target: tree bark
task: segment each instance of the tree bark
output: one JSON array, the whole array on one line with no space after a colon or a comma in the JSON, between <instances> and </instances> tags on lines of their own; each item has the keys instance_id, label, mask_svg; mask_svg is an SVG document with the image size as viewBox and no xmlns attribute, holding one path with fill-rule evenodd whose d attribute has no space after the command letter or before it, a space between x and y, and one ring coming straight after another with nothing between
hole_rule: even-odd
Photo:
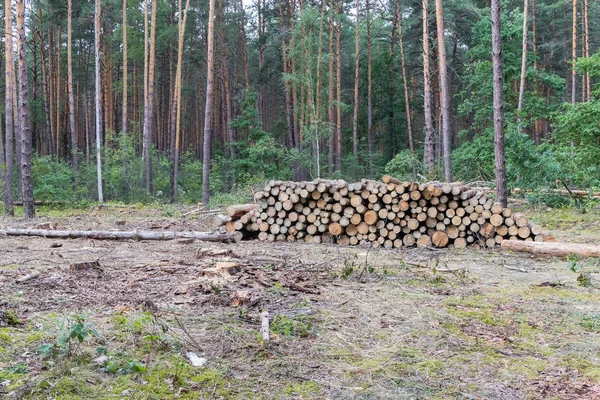
<instances>
[{"instance_id":1,"label":"tree bark","mask_svg":"<svg viewBox=\"0 0 600 400\"><path fill-rule=\"evenodd\" d=\"M60 158L60 153L62 141L61 128L61 113L62 109L61 104L61 61L62 45L61 41L62 37L61 26L59 23L57 31L57 40L56 47L57 51L56 60L56 68L55 75L56 83L55 87L56 93L56 101L55 110L56 114L55 118L56 128L55 150L57 159Z\"/></svg>"},{"instance_id":2,"label":"tree bark","mask_svg":"<svg viewBox=\"0 0 600 400\"><path fill-rule=\"evenodd\" d=\"M214 91L213 87L214 61L214 36L215 0L209 0L209 12L207 53L207 74L206 95L204 125L203 148L202 193L202 202L205 206L208 205L210 198L210 182L209 184L211 161L211 138L212 134L211 119L211 115Z\"/></svg>"},{"instance_id":3,"label":"tree bark","mask_svg":"<svg viewBox=\"0 0 600 400\"><path fill-rule=\"evenodd\" d=\"M369 0L366 0L366 10L367 40L367 135L368 153L369 173L369 177L373 177L374 173L373 158L373 147L374 141L372 127L372 50L371 29L370 8L370 4Z\"/></svg>"},{"instance_id":4,"label":"tree bark","mask_svg":"<svg viewBox=\"0 0 600 400\"><path fill-rule=\"evenodd\" d=\"M336 112L337 116L336 133L336 172L341 172L342 166L342 132L341 93L341 21L338 20L336 27L336 87L337 103ZM342 14L343 3L340 1L337 6L337 14L340 15Z\"/></svg>"},{"instance_id":5,"label":"tree bark","mask_svg":"<svg viewBox=\"0 0 600 400\"><path fill-rule=\"evenodd\" d=\"M527 27L528 21L528 4L529 0L524 0L523 20L522 41L522 53L521 68L520 85L518 105L518 111L519 125L521 125L521 115L523 108L524 96L526 79L527 65L527 35L528 31Z\"/></svg>"},{"instance_id":6,"label":"tree bark","mask_svg":"<svg viewBox=\"0 0 600 400\"><path fill-rule=\"evenodd\" d=\"M504 240L501 244L502 249L507 250L537 254L544 254L559 257L566 257L572 254L576 254L586 257L600 257L600 246L588 244L560 243L556 242L538 242L515 240Z\"/></svg>"},{"instance_id":7,"label":"tree bark","mask_svg":"<svg viewBox=\"0 0 600 400\"><path fill-rule=\"evenodd\" d=\"M75 230L71 231L53 230L29 229L15 229L9 228L0 230L0 235L17 236L33 236L49 238L60 238L64 239L75 238L88 238L102 240L118 240L122 239L145 240L171 240L181 238L191 238L203 241L214 242L230 242L238 243L241 239L241 234L238 232L206 232L184 231L179 232L165 231L158 232L150 231L81 231Z\"/></svg>"},{"instance_id":8,"label":"tree bark","mask_svg":"<svg viewBox=\"0 0 600 400\"><path fill-rule=\"evenodd\" d=\"M68 0L68 10L67 55L68 72L67 75L68 97L69 107L69 128L71 136L71 143L72 163L74 178L75 188L78 187L78 139L75 121L75 102L73 88L72 54L72 0Z\"/></svg>"},{"instance_id":9,"label":"tree bark","mask_svg":"<svg viewBox=\"0 0 600 400\"><path fill-rule=\"evenodd\" d=\"M442 127L443 149L443 153L445 172L445 179L448 183L452 181L451 150L451 136L450 105L450 95L447 76L447 66L445 44L444 34L445 32L444 28L442 0L436 0L436 15L437 27L438 49L439 78L440 82L441 96Z\"/></svg>"},{"instance_id":10,"label":"tree bark","mask_svg":"<svg viewBox=\"0 0 600 400\"><path fill-rule=\"evenodd\" d=\"M584 39L584 57L589 58L590 56L589 31L589 0L583 0ZM584 88L583 88L585 99L584 97L584 101L590 101L591 97L591 88L590 75L588 70L584 76Z\"/></svg>"},{"instance_id":11,"label":"tree bark","mask_svg":"<svg viewBox=\"0 0 600 400\"><path fill-rule=\"evenodd\" d=\"M336 124L334 101L335 97L334 80L334 62L335 58L334 47L335 20L334 5L334 0L330 0L329 5L330 10L329 31L329 64L328 87L328 116L330 136L329 138L328 171L329 175L333 174L335 166L335 148L336 150L335 142L336 132L335 128Z\"/></svg>"},{"instance_id":12,"label":"tree bark","mask_svg":"<svg viewBox=\"0 0 600 400\"><path fill-rule=\"evenodd\" d=\"M501 0L492 0L491 4L492 22L492 46L493 80L494 84L493 91L493 104L494 134L495 162L496 186L496 199L503 207L507 207L507 189L505 159L504 132L503 99L503 79L501 29L500 23L501 19Z\"/></svg>"},{"instance_id":13,"label":"tree bark","mask_svg":"<svg viewBox=\"0 0 600 400\"><path fill-rule=\"evenodd\" d=\"M423 54L424 93L424 114L425 128L424 151L424 164L430 174L433 172L434 164L433 131L433 125L431 103L431 84L430 67L429 44L429 25L428 0L422 0L422 4Z\"/></svg>"},{"instance_id":14,"label":"tree bark","mask_svg":"<svg viewBox=\"0 0 600 400\"><path fill-rule=\"evenodd\" d=\"M359 14L360 8L360 0L356 0L356 16L355 39L355 65L354 88L354 98L353 121L353 154L354 158L353 163L354 166L353 171L355 179L358 179L358 103L359 79L360 43L360 31L359 26L360 18Z\"/></svg>"},{"instance_id":15,"label":"tree bark","mask_svg":"<svg viewBox=\"0 0 600 400\"><path fill-rule=\"evenodd\" d=\"M183 55L184 35L190 1L191 0L186 0L186 4L183 13L183 18L180 9L179 17L178 54L176 70L175 85L174 103L173 107L175 110L173 117L175 121L175 138L173 160L173 195L172 199L174 203L178 203L178 180L180 151L180 137L181 103L181 80ZM181 9L181 0L179 0L180 6Z\"/></svg>"},{"instance_id":16,"label":"tree bark","mask_svg":"<svg viewBox=\"0 0 600 400\"><path fill-rule=\"evenodd\" d=\"M95 122L96 144L97 181L98 200L101 204L104 201L102 179L102 158L101 154L102 146L102 130L101 126L102 122L101 115L101 92L100 69L100 26L101 0L95 0L95 83Z\"/></svg>"},{"instance_id":17,"label":"tree bark","mask_svg":"<svg viewBox=\"0 0 600 400\"><path fill-rule=\"evenodd\" d=\"M35 214L33 191L31 171L31 154L32 148L31 119L29 106L28 89L27 63L26 56L25 7L24 0L16 0L18 43L18 72L19 90L18 97L21 127L20 131L21 135L21 166L22 198L25 218L33 218Z\"/></svg>"},{"instance_id":18,"label":"tree bark","mask_svg":"<svg viewBox=\"0 0 600 400\"><path fill-rule=\"evenodd\" d=\"M400 10L400 1L396 1L396 11L397 17L399 45L402 75L403 79L403 83L405 106L405 112L407 123L407 130L409 145L409 150L413 161L412 164L413 176L416 180L416 172L414 148L410 103L406 70L403 44L402 27L402 16Z\"/></svg>"},{"instance_id":19,"label":"tree bark","mask_svg":"<svg viewBox=\"0 0 600 400\"><path fill-rule=\"evenodd\" d=\"M14 154L13 150L14 146L14 128L15 120L13 119L14 115L12 111L14 107L13 101L16 89L13 85L14 79L14 59L12 35L12 21L11 0L5 0L5 57L6 61L5 74L5 110L5 130L6 144L5 148L6 156L5 160L6 164L4 188L4 195L5 213L8 215L14 215L13 196L13 178Z\"/></svg>"},{"instance_id":20,"label":"tree bark","mask_svg":"<svg viewBox=\"0 0 600 400\"><path fill-rule=\"evenodd\" d=\"M128 111L128 56L127 33L127 0L122 0L122 19L123 55L123 83L122 106L122 113L121 130L123 134L127 133Z\"/></svg>"},{"instance_id":21,"label":"tree bark","mask_svg":"<svg viewBox=\"0 0 600 400\"><path fill-rule=\"evenodd\" d=\"M151 148L153 137L153 117L154 95L154 77L155 67L156 45L156 26L157 0L152 0L151 9L150 34L150 47L148 59L147 103L145 109L144 121L145 143L145 186L148 193L152 193L152 164L150 146Z\"/></svg>"},{"instance_id":22,"label":"tree bark","mask_svg":"<svg viewBox=\"0 0 600 400\"><path fill-rule=\"evenodd\" d=\"M576 76L577 46L577 0L573 0L572 5L572 64L571 71L572 69L571 78L571 103L575 105L576 99Z\"/></svg>"}]
</instances>

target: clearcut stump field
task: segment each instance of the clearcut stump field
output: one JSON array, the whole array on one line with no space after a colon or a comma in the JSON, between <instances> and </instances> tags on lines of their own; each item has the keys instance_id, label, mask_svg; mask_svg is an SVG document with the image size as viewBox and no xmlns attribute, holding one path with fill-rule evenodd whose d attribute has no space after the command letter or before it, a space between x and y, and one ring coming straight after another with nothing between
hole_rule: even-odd
<instances>
[{"instance_id":1,"label":"clearcut stump field","mask_svg":"<svg viewBox=\"0 0 600 400\"><path fill-rule=\"evenodd\" d=\"M271 398L286 399L600 399L600 259L559 259L491 250L373 249L320 244L247 242L228 244L181 241L104 241L85 239L60 240L40 238L0 237L0 395L7 398L100 399L119 398L152 399L176 398L189 399ZM207 230L211 227L191 216L177 218L189 208L150 209L115 205L67 212L47 212L32 222L1 218L1 226L30 227L51 222L58 229L107 229ZM581 215L577 210L527 210L527 215L560 241L600 243L600 212L596 210ZM271 341L264 342L260 333L260 312L269 311ZM207 360L202 366L193 366L189 352Z\"/></svg>"}]
</instances>

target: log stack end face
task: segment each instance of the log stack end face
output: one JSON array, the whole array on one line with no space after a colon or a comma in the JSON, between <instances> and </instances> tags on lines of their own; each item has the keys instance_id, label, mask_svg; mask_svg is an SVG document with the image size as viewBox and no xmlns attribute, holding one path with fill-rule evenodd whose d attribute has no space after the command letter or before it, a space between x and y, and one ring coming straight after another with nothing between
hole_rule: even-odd
<instances>
[{"instance_id":1,"label":"log stack end face","mask_svg":"<svg viewBox=\"0 0 600 400\"><path fill-rule=\"evenodd\" d=\"M482 247L496 247L506 240L545 241L545 235L523 215L497 204L481 190L458 183L446 183L432 182L423 184L403 181L385 175L381 181L365 180L351 184L341 180L327 180L319 179L307 182L270 181L255 196L256 203L229 207L226 229L243 233L246 238L256 237L264 241L302 241L320 243L336 243L346 245L370 244L374 247L395 248L407 246L463 248L467 246Z\"/></svg>"}]
</instances>

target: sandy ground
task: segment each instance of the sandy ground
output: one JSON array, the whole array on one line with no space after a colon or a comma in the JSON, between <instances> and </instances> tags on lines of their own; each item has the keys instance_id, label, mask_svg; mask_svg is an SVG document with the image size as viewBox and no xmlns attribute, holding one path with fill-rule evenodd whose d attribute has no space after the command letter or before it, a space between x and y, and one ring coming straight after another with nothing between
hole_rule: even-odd
<instances>
[{"instance_id":1,"label":"sandy ground","mask_svg":"<svg viewBox=\"0 0 600 400\"><path fill-rule=\"evenodd\" d=\"M231 244L178 241L117 241L0 237L0 394L12 398L242 398L421 399L438 398L490 399L600 399L600 260L578 260L572 272L574 261L489 250L444 250L424 249L386 250L300 243L263 243L254 241ZM55 229L101 229L206 230L212 228L193 216L178 218L165 215L163 210L127 207L74 211L69 215L48 214L33 221L0 219L0 226L39 227L51 222ZM543 210L531 214L561 241L597 242L600 237L600 217L597 211L581 216L572 210L560 225ZM39 344L56 341L70 315L82 312L98 334L90 336L75 355L59 355L51 365L39 355ZM91 362L97 344L107 347L111 361L136 359L146 367L143 372L112 375ZM134 322L149 314L139 328L147 337L159 327L170 347L156 348L144 344ZM259 312L267 310L271 317L271 342L261 342ZM209 362L201 368L191 367L185 355L189 350L201 355ZM20 325L2 324L2 313L10 311L20 318ZM591 278L592 287L581 287L576 280L582 271ZM17 284L17 279L38 270L40 276ZM175 360L183 365L180 374L170 378ZM13 373L16 365L27 366L27 373ZM81 368L82 383L73 375L73 368Z\"/></svg>"}]
</instances>

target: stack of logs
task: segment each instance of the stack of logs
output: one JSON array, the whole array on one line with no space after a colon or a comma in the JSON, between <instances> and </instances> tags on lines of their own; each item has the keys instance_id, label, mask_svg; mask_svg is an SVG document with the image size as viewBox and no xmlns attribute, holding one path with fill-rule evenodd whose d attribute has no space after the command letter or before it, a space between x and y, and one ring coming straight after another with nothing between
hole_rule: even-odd
<instances>
[{"instance_id":1,"label":"stack of logs","mask_svg":"<svg viewBox=\"0 0 600 400\"><path fill-rule=\"evenodd\" d=\"M481 190L471 188L460 183L446 183L434 182L423 184L402 181L385 175L382 182L364 179L356 183L348 183L342 180L317 180L310 182L269 181L255 196L256 204L231 206L227 210L227 216L221 216L220 220L229 232L240 231L247 237L257 236L262 241L293 241L302 240L315 243L336 243L344 245L355 245L369 243L374 247L397 248L404 246L426 246L463 248L469 245L477 247L494 247L506 239L544 241L545 235L523 215L494 202Z\"/></svg>"}]
</instances>

